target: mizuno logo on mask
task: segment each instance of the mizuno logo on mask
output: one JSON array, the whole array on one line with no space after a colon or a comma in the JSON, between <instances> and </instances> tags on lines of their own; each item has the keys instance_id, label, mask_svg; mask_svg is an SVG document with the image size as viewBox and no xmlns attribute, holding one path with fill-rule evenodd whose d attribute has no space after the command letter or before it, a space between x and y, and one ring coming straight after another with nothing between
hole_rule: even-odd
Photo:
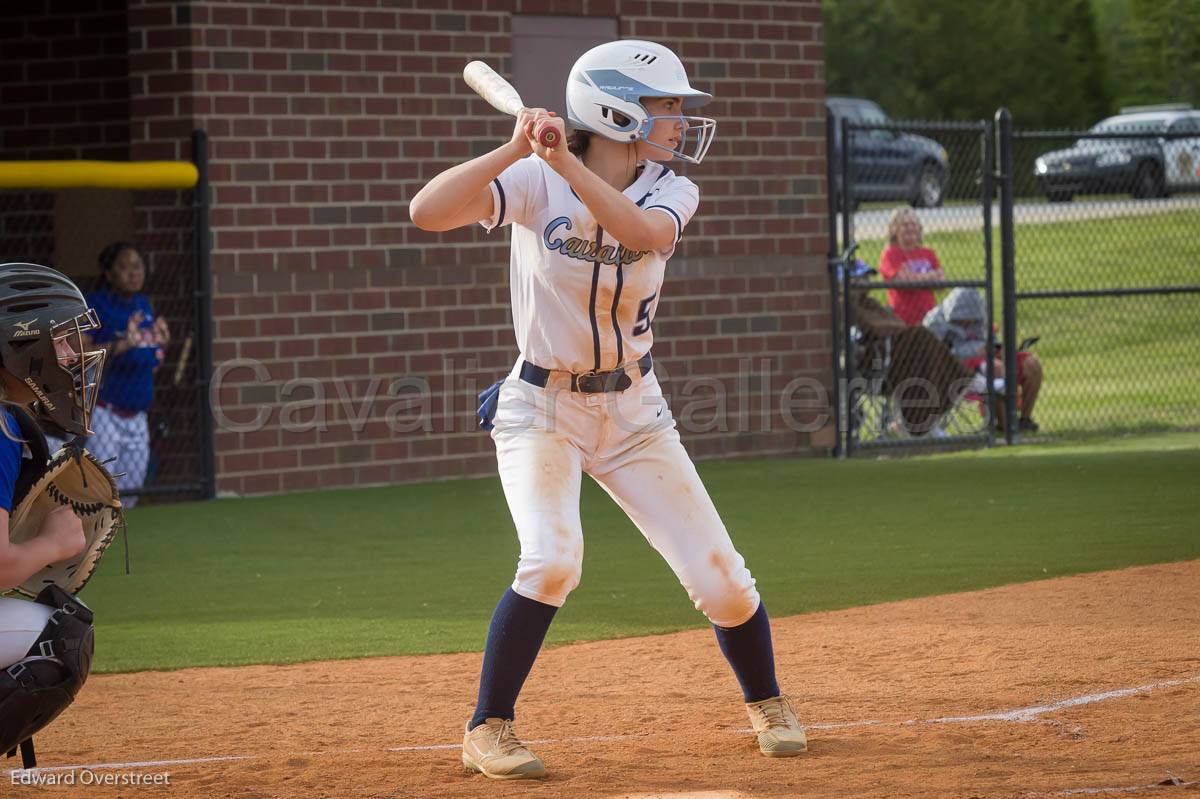
<instances>
[{"instance_id":1,"label":"mizuno logo on mask","mask_svg":"<svg viewBox=\"0 0 1200 799\"><path fill-rule=\"evenodd\" d=\"M37 319L33 319L25 322L16 322L14 323L18 330L14 331L13 338L18 337L40 335L40 329L30 329L33 324L36 323Z\"/></svg>"}]
</instances>

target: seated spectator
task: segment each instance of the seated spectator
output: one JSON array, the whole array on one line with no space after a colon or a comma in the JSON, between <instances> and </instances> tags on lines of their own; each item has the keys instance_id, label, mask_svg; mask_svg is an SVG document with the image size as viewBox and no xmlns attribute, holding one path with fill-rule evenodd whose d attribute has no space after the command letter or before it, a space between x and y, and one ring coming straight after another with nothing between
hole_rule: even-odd
<instances>
[{"instance_id":1,"label":"seated spectator","mask_svg":"<svg viewBox=\"0 0 1200 799\"><path fill-rule=\"evenodd\" d=\"M97 290L88 296L88 305L96 311L101 326L91 334L91 341L108 347L102 384L91 424L95 433L86 446L102 463L115 458L110 467L122 492L142 488L149 464L150 443L147 413L153 398L154 374L163 360L170 334L165 319L155 316L150 300L141 292L145 279L145 261L135 244L117 241L103 249L99 256L101 275ZM137 497L122 497L125 508L134 507Z\"/></svg>"},{"instance_id":2,"label":"seated spectator","mask_svg":"<svg viewBox=\"0 0 1200 799\"><path fill-rule=\"evenodd\" d=\"M934 250L922 246L922 227L917 215L909 208L900 208L893 213L888 226L888 243L882 253L879 271L886 281L938 281L946 279ZM897 316L910 326L920 325L926 314L936 306L936 299L932 289L888 289L888 301Z\"/></svg>"},{"instance_id":3,"label":"seated spectator","mask_svg":"<svg viewBox=\"0 0 1200 799\"><path fill-rule=\"evenodd\" d=\"M987 313L984 298L977 290L969 288L954 288L941 303L927 313L923 321L924 326L948 346L951 352L968 369L979 374L986 372ZM1017 405L1020 415L1017 428L1027 432L1035 432L1040 428L1031 416L1043 381L1043 370L1040 362L1030 351L1017 351ZM1001 350L992 354L994 378L1004 379L1004 366ZM997 408L999 426L1003 426L1003 405Z\"/></svg>"},{"instance_id":4,"label":"seated spectator","mask_svg":"<svg viewBox=\"0 0 1200 799\"><path fill-rule=\"evenodd\" d=\"M903 432L915 436L929 435L939 437L946 435L940 424L963 396L972 376L931 331L921 326L908 326L864 291L859 291L854 310L854 323L859 332L857 344L860 354L855 370L856 378L865 378L877 387L869 389L891 399L891 412L882 418L892 417L886 432L892 434Z\"/></svg>"}]
</instances>

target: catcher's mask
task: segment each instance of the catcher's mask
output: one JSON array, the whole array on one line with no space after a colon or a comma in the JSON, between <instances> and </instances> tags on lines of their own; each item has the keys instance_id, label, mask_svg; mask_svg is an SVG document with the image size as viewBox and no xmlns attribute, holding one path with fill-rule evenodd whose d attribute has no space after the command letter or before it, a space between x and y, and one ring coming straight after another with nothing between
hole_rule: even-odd
<instances>
[{"instance_id":1,"label":"catcher's mask","mask_svg":"<svg viewBox=\"0 0 1200 799\"><path fill-rule=\"evenodd\" d=\"M52 433L91 435L90 421L97 398L105 356L105 349L87 349L83 334L100 327L98 318L70 278L51 268L27 263L0 264L0 364L28 387L38 400L31 407Z\"/></svg>"}]
</instances>

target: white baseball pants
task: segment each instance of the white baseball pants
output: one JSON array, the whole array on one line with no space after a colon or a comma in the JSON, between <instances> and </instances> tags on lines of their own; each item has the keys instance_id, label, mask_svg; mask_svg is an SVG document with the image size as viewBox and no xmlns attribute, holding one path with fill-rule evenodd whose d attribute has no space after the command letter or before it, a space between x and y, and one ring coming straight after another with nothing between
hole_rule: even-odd
<instances>
[{"instance_id":1,"label":"white baseball pants","mask_svg":"<svg viewBox=\"0 0 1200 799\"><path fill-rule=\"evenodd\" d=\"M673 570L696 607L719 627L735 627L747 621L759 607L755 582L735 548L684 447L653 371L642 377L634 364L629 371L634 384L624 392L586 395L569 391L569 377L555 372L545 389L519 380L520 361L501 388L492 432L504 491L518 534L521 550L513 591L530 599L560 607L580 581L584 547L579 505L581 477L585 471L605 489Z\"/></svg>"},{"instance_id":2,"label":"white baseball pants","mask_svg":"<svg viewBox=\"0 0 1200 799\"><path fill-rule=\"evenodd\" d=\"M89 438L86 448L115 475L118 487L122 492L142 487L147 472L150 453L150 441L146 411L140 412L131 417L120 416L108 408L96 405L92 417L92 428L95 434ZM127 509L136 506L138 497L122 497L122 504ZM111 459L116 459L111 463L105 463Z\"/></svg>"}]
</instances>

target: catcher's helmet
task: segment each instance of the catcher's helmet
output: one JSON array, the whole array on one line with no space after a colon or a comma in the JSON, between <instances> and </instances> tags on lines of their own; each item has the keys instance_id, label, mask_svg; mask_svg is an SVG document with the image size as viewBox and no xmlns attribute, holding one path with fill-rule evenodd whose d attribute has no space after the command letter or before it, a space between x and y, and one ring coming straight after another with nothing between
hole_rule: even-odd
<instances>
[{"instance_id":1,"label":"catcher's helmet","mask_svg":"<svg viewBox=\"0 0 1200 799\"><path fill-rule=\"evenodd\" d=\"M32 408L52 433L91 435L90 423L103 368L105 349L86 350L82 333L99 328L98 319L78 288L66 275L48 267L26 263L0 264L0 364L25 384L38 399Z\"/></svg>"},{"instance_id":2,"label":"catcher's helmet","mask_svg":"<svg viewBox=\"0 0 1200 799\"><path fill-rule=\"evenodd\" d=\"M682 119L689 128L674 151L653 142L647 142L689 163L700 163L714 139L716 123L712 118L683 115L653 118L639 100L644 97L681 97L683 111L690 111L711 101L711 95L691 87L681 61L670 49L656 43L638 40L619 40L594 47L577 60L569 75L566 91L567 120L576 128L587 130L618 142L646 141L656 118Z\"/></svg>"}]
</instances>

